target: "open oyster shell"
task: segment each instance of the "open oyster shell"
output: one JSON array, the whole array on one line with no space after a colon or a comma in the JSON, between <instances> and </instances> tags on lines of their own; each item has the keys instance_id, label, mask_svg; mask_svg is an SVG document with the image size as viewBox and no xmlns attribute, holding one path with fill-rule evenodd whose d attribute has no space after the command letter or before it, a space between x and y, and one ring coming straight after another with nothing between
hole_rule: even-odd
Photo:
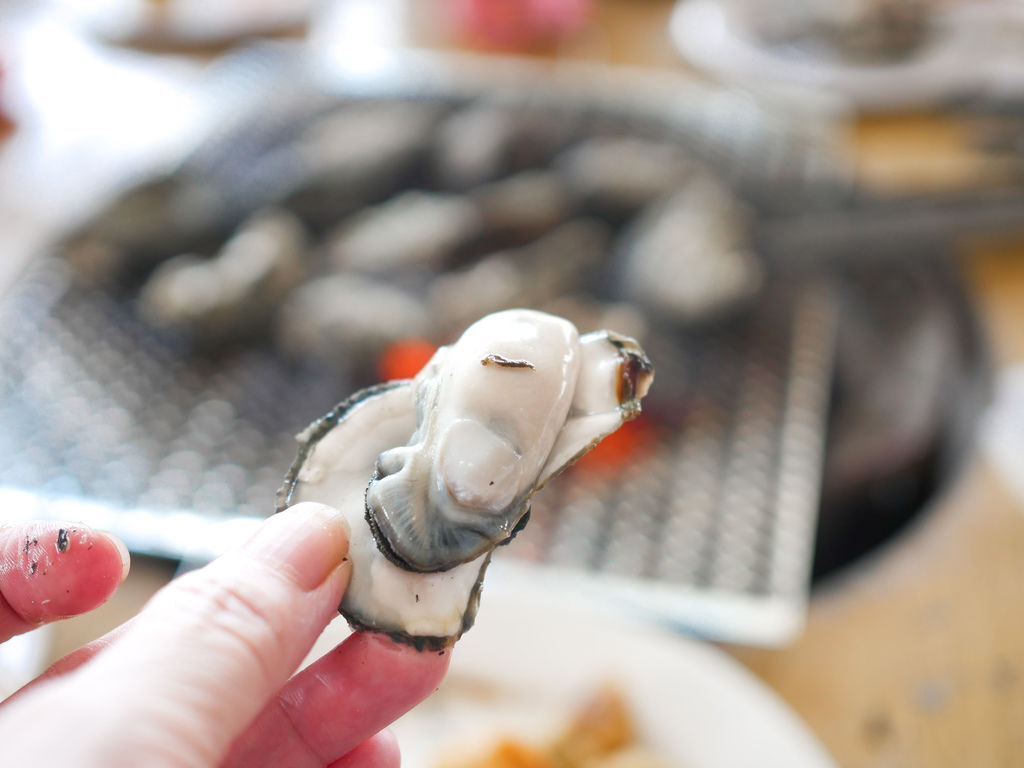
<instances>
[{"instance_id":1,"label":"open oyster shell","mask_svg":"<svg viewBox=\"0 0 1024 768\"><path fill-rule=\"evenodd\" d=\"M580 335L570 322L546 313L518 309L491 314L472 325L454 345L440 348L416 379L388 383L357 392L300 434L301 449L278 495L278 510L301 501L318 501L342 510L351 525L352 576L340 609L354 627L384 632L423 648L442 648L454 642L473 623L483 576L494 547L509 541L526 521L532 495L552 477L637 413L654 375L650 362L634 340L606 331Z\"/></svg>"}]
</instances>

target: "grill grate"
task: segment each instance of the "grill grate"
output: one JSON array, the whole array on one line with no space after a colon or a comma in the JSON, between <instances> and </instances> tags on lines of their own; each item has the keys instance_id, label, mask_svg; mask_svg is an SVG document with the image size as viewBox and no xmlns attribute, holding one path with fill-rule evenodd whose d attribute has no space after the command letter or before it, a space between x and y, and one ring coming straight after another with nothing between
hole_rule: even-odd
<instances>
[{"instance_id":1,"label":"grill grate","mask_svg":"<svg viewBox=\"0 0 1024 768\"><path fill-rule=\"evenodd\" d=\"M496 558L499 564L541 564L621 586L623 595L686 627L736 641L780 642L800 624L808 587L838 308L825 278L808 274L770 282L756 304L725 319L688 330L654 328L645 346L657 366L658 403L646 425L653 437L635 458L613 472L574 466L537 496L530 526ZM217 357L198 356L178 339L153 332L136 317L132 300L75 284L60 257L39 257L18 287L0 303L0 490L31 493L44 515L77 499L76 516L94 514L138 552L203 559L217 552L215 527L271 513L275 492L295 453L294 434L356 387L346 376L311 363L287 365L269 346L252 345ZM718 99L697 109L674 102L653 133L682 137L704 161L713 163L755 201L772 179L784 180L792 198L774 193L775 202L804 198L818 185L838 191L824 154L799 151L797 139L772 123L759 132L756 115L744 112L745 124ZM613 99L579 102L581 127L603 115L616 132L650 131L655 108L646 100L637 114L620 115ZM236 154L220 158L208 144L181 172L206 172L230 190L229 169L246 167ZM240 142L216 138L224 153L265 144L251 137ZM783 607L785 619L772 622L751 606ZM556 102L532 94L528 104L542 112ZM558 99L560 119L570 107Z\"/></svg>"}]
</instances>

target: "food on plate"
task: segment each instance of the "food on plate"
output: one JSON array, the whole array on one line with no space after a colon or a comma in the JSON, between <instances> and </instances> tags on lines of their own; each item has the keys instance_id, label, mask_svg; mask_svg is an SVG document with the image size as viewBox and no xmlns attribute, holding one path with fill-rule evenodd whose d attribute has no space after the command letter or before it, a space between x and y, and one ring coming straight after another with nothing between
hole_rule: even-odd
<instances>
[{"instance_id":1,"label":"food on plate","mask_svg":"<svg viewBox=\"0 0 1024 768\"><path fill-rule=\"evenodd\" d=\"M643 743L624 695L614 684L606 684L590 693L569 717L568 721L554 737L544 742L536 743L504 734L485 751L471 756L439 761L436 768L666 768L667 761Z\"/></svg>"},{"instance_id":2,"label":"food on plate","mask_svg":"<svg viewBox=\"0 0 1024 768\"><path fill-rule=\"evenodd\" d=\"M354 627L384 632L419 647L441 649L453 643L473 624L484 574L494 548L507 542L526 524L532 495L551 478L636 414L653 378L653 366L635 341L606 330L580 336L575 326L562 318L531 310L514 309L488 315L470 326L454 345L441 347L415 379L377 385L352 396L300 434L301 449L278 496L278 509L302 501L317 501L341 509L351 524L352 577L340 609Z\"/></svg>"},{"instance_id":3,"label":"food on plate","mask_svg":"<svg viewBox=\"0 0 1024 768\"><path fill-rule=\"evenodd\" d=\"M927 41L932 30L933 16L958 0L854 0L838 3L827 0L803 0L797 3L743 0L737 9L741 17L759 38L770 44L818 52L824 49L852 61L883 62L906 58L917 50Z\"/></svg>"}]
</instances>

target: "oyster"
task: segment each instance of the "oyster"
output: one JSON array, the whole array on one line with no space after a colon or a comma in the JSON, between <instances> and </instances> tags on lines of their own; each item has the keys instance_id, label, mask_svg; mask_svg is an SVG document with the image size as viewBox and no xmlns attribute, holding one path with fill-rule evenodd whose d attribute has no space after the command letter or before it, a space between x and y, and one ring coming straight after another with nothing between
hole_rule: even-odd
<instances>
[{"instance_id":1,"label":"oyster","mask_svg":"<svg viewBox=\"0 0 1024 768\"><path fill-rule=\"evenodd\" d=\"M464 189L496 178L504 170L514 134L514 127L508 111L492 105L475 105L451 115L439 126L435 138L435 172L443 187L456 190Z\"/></svg>"},{"instance_id":2,"label":"oyster","mask_svg":"<svg viewBox=\"0 0 1024 768\"><path fill-rule=\"evenodd\" d=\"M409 336L411 328L422 332L431 327L431 319L421 298L391 283L349 272L341 272L310 280L294 291L283 304L275 319L275 336L282 353L322 361L342 369L352 363L368 365L387 345Z\"/></svg>"},{"instance_id":3,"label":"oyster","mask_svg":"<svg viewBox=\"0 0 1024 768\"><path fill-rule=\"evenodd\" d=\"M749 212L727 187L713 177L697 174L679 190L642 213L626 237L622 263L622 284L628 297L667 320L685 324L706 321L736 308L755 295L764 281L764 270L760 257L752 250Z\"/></svg>"},{"instance_id":4,"label":"oyster","mask_svg":"<svg viewBox=\"0 0 1024 768\"><path fill-rule=\"evenodd\" d=\"M258 212L242 223L233 235L211 259L191 254L182 254L161 264L153 273L143 287L139 298L139 311L154 327L175 329L204 344L213 344L231 341L253 334L265 326L273 308L304 278L307 268L307 231L296 217L284 209L270 208Z\"/></svg>"},{"instance_id":5,"label":"oyster","mask_svg":"<svg viewBox=\"0 0 1024 768\"><path fill-rule=\"evenodd\" d=\"M475 318L487 312L514 307L536 307L566 293L581 284L599 268L610 239L610 232L604 224L594 219L576 219L561 225L526 245L493 253L465 269L447 272L435 278L428 286L427 295L431 315L445 332L464 327Z\"/></svg>"},{"instance_id":6,"label":"oyster","mask_svg":"<svg viewBox=\"0 0 1024 768\"><path fill-rule=\"evenodd\" d=\"M617 221L627 219L649 203L673 192L691 176L694 170L694 163L674 144L630 137L596 137L582 142L561 155L555 163L570 189L585 209Z\"/></svg>"},{"instance_id":7,"label":"oyster","mask_svg":"<svg viewBox=\"0 0 1024 768\"><path fill-rule=\"evenodd\" d=\"M381 204L364 210L342 223L329 238L327 249L331 260L338 268L378 274L409 268L435 268L441 265L452 253L472 240L479 234L481 226L480 216L473 203L460 196L418 191L407 191Z\"/></svg>"},{"instance_id":8,"label":"oyster","mask_svg":"<svg viewBox=\"0 0 1024 768\"><path fill-rule=\"evenodd\" d=\"M423 648L444 648L472 625L484 573L494 547L510 540L525 523L534 491L636 414L654 376L649 360L633 340L605 331L580 336L573 324L554 315L519 309L491 314L472 325L454 345L440 348L416 379L383 384L355 394L300 434L301 450L278 496L278 509L302 501L316 501L340 508L351 523L352 576L340 609L354 627L384 632Z\"/></svg>"},{"instance_id":9,"label":"oyster","mask_svg":"<svg viewBox=\"0 0 1024 768\"><path fill-rule=\"evenodd\" d=\"M386 198L410 182L429 147L429 138L440 115L438 107L425 101L403 103L384 100L378 103L358 103L339 109L313 121L294 142L259 160L250 178L251 186L268 189L287 207L316 227L326 227L347 215Z\"/></svg>"},{"instance_id":10,"label":"oyster","mask_svg":"<svg viewBox=\"0 0 1024 768\"><path fill-rule=\"evenodd\" d=\"M534 171L522 172L502 180L481 186L471 193L471 199L476 202L481 213L485 232L491 239L502 239L522 243L538 238L570 217L572 210L572 201L567 189L558 175L550 171Z\"/></svg>"},{"instance_id":11,"label":"oyster","mask_svg":"<svg viewBox=\"0 0 1024 768\"><path fill-rule=\"evenodd\" d=\"M178 254L192 250L208 241L221 238L228 215L226 199L212 184L205 184L187 174L173 176L161 175L127 190L95 216L63 240L61 249L75 276L83 284L106 288L129 285L143 278L162 262Z\"/></svg>"}]
</instances>

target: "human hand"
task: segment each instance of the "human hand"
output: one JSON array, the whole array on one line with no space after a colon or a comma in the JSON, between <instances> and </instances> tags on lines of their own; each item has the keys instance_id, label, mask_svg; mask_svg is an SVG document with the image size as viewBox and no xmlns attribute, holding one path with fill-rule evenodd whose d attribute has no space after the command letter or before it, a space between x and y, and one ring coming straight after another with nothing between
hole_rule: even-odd
<instances>
[{"instance_id":1,"label":"human hand","mask_svg":"<svg viewBox=\"0 0 1024 768\"><path fill-rule=\"evenodd\" d=\"M347 528L340 515L324 505L304 503L269 519L248 542L203 568L171 582L130 622L57 662L49 671L0 705L0 749L6 765L164 768L230 766L292 768L397 766L397 746L381 729L435 690L447 669L448 653L421 653L376 634L357 634L289 680L336 610L349 577ZM65 526L70 544L60 553L55 525L43 525L30 529L0 528L0 640L49 620L91 609L109 596L127 571L127 554L113 538L76 526Z\"/></svg>"}]
</instances>

